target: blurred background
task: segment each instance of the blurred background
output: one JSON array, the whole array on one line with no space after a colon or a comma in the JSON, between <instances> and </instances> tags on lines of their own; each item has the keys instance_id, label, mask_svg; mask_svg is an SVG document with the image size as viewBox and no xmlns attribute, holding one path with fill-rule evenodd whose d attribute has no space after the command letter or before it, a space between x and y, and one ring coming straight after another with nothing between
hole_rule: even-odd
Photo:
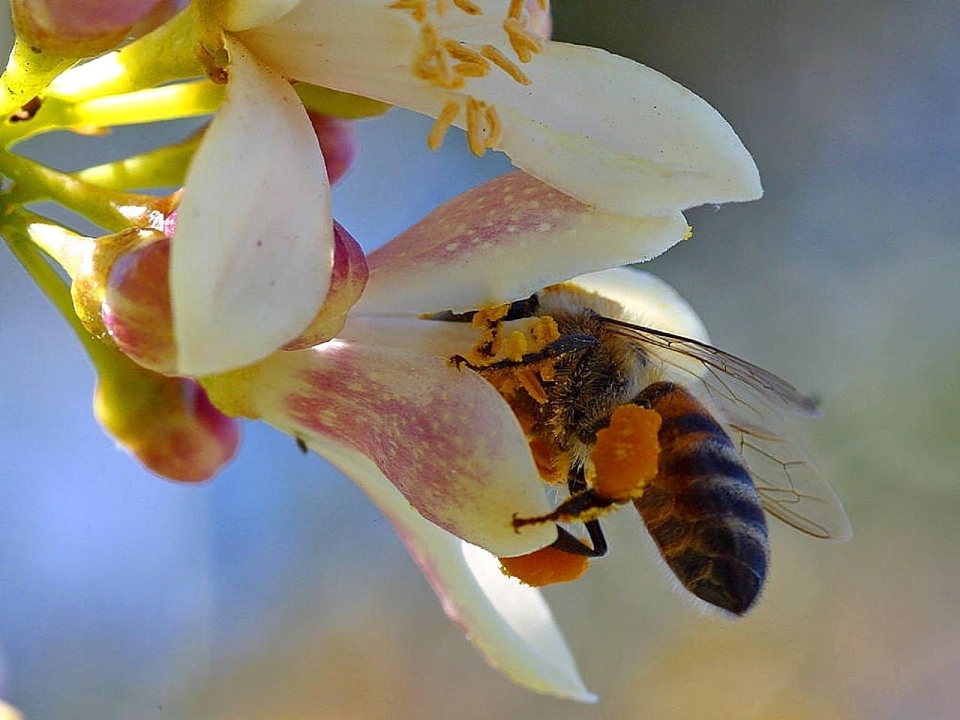
<instances>
[{"instance_id":1,"label":"blurred background","mask_svg":"<svg viewBox=\"0 0 960 720\"><path fill-rule=\"evenodd\" d=\"M178 486L152 476L114 447L90 415L93 374L75 338L3 247L0 253L0 516L0 694L34 718L490 718L941 718L960 716L960 477L960 382L957 378L960 325L960 4L944 3L589 1L556 3L555 38L606 48L660 70L704 97L730 121L758 162L767 193L761 202L690 211L695 237L645 266L669 280L699 309L717 345L759 363L823 398L824 418L808 424L809 450L846 505L856 536L845 546L818 542L774 522L771 573L761 604L742 621L705 616L676 591L633 512L622 512L608 523L612 553L579 582L546 591L598 705L585 706L530 694L489 669L440 607L388 524L360 492L317 457L301 455L290 438L249 423L240 455L218 479L199 487ZM362 161L335 193L335 215L370 248L379 245L454 194L508 168L502 157L475 161L454 133L434 155L424 148L429 121L399 111L365 123ZM30 145L33 156L66 170L127 154L177 127L125 130L104 138L46 137Z\"/></svg>"}]
</instances>

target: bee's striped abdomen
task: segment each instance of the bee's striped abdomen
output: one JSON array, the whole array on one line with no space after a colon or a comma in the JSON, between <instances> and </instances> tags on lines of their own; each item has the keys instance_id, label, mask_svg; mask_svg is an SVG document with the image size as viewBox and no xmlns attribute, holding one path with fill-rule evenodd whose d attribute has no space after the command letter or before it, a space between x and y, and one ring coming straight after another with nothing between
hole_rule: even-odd
<instances>
[{"instance_id":1,"label":"bee's striped abdomen","mask_svg":"<svg viewBox=\"0 0 960 720\"><path fill-rule=\"evenodd\" d=\"M702 404L680 386L659 381L643 390L635 401L649 406L661 415L663 423L658 436L661 447L658 474L634 503L666 562L686 588L705 601L739 615L747 611L758 596L765 577L768 558L767 528L760 499L748 471L727 434Z\"/></svg>"}]
</instances>

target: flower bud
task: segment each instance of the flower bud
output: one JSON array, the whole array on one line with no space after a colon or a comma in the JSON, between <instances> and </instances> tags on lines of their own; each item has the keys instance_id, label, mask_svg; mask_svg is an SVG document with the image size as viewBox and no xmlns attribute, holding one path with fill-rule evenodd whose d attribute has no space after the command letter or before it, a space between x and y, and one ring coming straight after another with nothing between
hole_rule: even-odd
<instances>
[{"instance_id":1,"label":"flower bud","mask_svg":"<svg viewBox=\"0 0 960 720\"><path fill-rule=\"evenodd\" d=\"M308 110L308 115L319 140L330 185L335 185L351 168L355 162L359 152L359 134L354 121L316 113Z\"/></svg>"},{"instance_id":2,"label":"flower bud","mask_svg":"<svg viewBox=\"0 0 960 720\"><path fill-rule=\"evenodd\" d=\"M358 300L364 290L368 277L368 269L363 251L355 239L334 220L334 262L332 270L330 287L318 314L308 327L296 338L284 346L284 350L298 350L314 346L331 339L339 333L346 321L348 312Z\"/></svg>"},{"instance_id":3,"label":"flower bud","mask_svg":"<svg viewBox=\"0 0 960 720\"><path fill-rule=\"evenodd\" d=\"M124 449L133 454L151 471L167 479L186 482L198 482L212 478L235 454L239 445L240 433L238 421L223 414L212 405L202 387L192 379L164 376L141 367L117 353L116 361L101 372L94 398L94 413L101 425Z\"/></svg>"},{"instance_id":4,"label":"flower bud","mask_svg":"<svg viewBox=\"0 0 960 720\"><path fill-rule=\"evenodd\" d=\"M169 283L170 238L157 234L116 258L109 270L101 313L106 330L119 348L128 356L144 367L162 373L172 373L176 365L176 347L174 339Z\"/></svg>"},{"instance_id":5,"label":"flower bud","mask_svg":"<svg viewBox=\"0 0 960 720\"><path fill-rule=\"evenodd\" d=\"M175 0L11 0L14 26L17 36L37 51L77 58L90 57L114 48L132 34L143 34L156 27L177 12L184 3Z\"/></svg>"}]
</instances>

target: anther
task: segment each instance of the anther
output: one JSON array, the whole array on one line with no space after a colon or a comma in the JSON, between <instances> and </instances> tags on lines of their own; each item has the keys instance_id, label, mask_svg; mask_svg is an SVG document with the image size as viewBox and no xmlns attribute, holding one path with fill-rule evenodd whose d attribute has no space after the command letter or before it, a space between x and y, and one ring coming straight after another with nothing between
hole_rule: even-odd
<instances>
[{"instance_id":1,"label":"anther","mask_svg":"<svg viewBox=\"0 0 960 720\"><path fill-rule=\"evenodd\" d=\"M486 148L483 131L481 125L481 120L483 109L483 103L469 96L466 101L466 125L468 144L472 153L478 157L482 157L484 155Z\"/></svg>"},{"instance_id":2,"label":"anther","mask_svg":"<svg viewBox=\"0 0 960 720\"><path fill-rule=\"evenodd\" d=\"M453 71L459 78L473 78L484 77L490 73L490 65L487 63L482 64L462 62L453 66Z\"/></svg>"},{"instance_id":3,"label":"anther","mask_svg":"<svg viewBox=\"0 0 960 720\"><path fill-rule=\"evenodd\" d=\"M463 12L469 15L477 16L483 14L483 9L470 0L453 0L454 5Z\"/></svg>"},{"instance_id":4,"label":"anther","mask_svg":"<svg viewBox=\"0 0 960 720\"><path fill-rule=\"evenodd\" d=\"M407 10L411 11L413 19L420 24L425 21L427 13L427 0L398 0L388 7L399 10Z\"/></svg>"},{"instance_id":5,"label":"anther","mask_svg":"<svg viewBox=\"0 0 960 720\"><path fill-rule=\"evenodd\" d=\"M512 19L520 20L522 11L525 3L524 0L511 0L507 16Z\"/></svg>"},{"instance_id":6,"label":"anther","mask_svg":"<svg viewBox=\"0 0 960 720\"><path fill-rule=\"evenodd\" d=\"M494 105L487 105L485 114L489 130L489 135L487 141L487 147L494 147L499 143L502 133L502 124Z\"/></svg>"},{"instance_id":7,"label":"anther","mask_svg":"<svg viewBox=\"0 0 960 720\"><path fill-rule=\"evenodd\" d=\"M448 101L436 119L432 128L428 136L428 147L432 150L438 150L441 146L446 133L451 125L458 115L461 107L457 101Z\"/></svg>"},{"instance_id":8,"label":"anther","mask_svg":"<svg viewBox=\"0 0 960 720\"><path fill-rule=\"evenodd\" d=\"M459 42L451 40L445 40L443 43L443 48L453 59L463 63L480 64L487 64L487 62L480 53L471 49Z\"/></svg>"},{"instance_id":9,"label":"anther","mask_svg":"<svg viewBox=\"0 0 960 720\"><path fill-rule=\"evenodd\" d=\"M526 63L530 61L534 54L539 54L543 49L543 42L541 38L530 30L520 21L511 17L504 20L503 27L509 39L511 46L521 62Z\"/></svg>"},{"instance_id":10,"label":"anther","mask_svg":"<svg viewBox=\"0 0 960 720\"><path fill-rule=\"evenodd\" d=\"M483 45L481 49L481 54L487 59L509 75L517 82L523 85L530 85L531 81L515 64L493 45Z\"/></svg>"}]
</instances>

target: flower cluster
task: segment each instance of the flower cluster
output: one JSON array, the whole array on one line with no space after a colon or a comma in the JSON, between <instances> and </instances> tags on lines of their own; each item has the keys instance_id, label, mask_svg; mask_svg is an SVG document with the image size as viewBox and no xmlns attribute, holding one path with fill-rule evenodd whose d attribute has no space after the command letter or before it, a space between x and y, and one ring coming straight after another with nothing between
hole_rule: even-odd
<instances>
[{"instance_id":1,"label":"flower cluster","mask_svg":"<svg viewBox=\"0 0 960 720\"><path fill-rule=\"evenodd\" d=\"M159 475L188 482L212 477L232 456L239 440L235 417L260 418L302 441L354 479L391 519L450 614L493 665L534 690L585 701L591 698L539 592L501 573L499 559L537 553L558 538L552 522L515 528L511 518L542 516L550 511L531 449L515 412L484 377L449 362L477 342L470 323L438 323L428 317L501 305L573 278L629 307L660 315L660 328L702 337L702 326L680 297L651 276L610 269L656 256L690 233L681 211L695 205L755 199L761 192L757 170L733 130L709 104L650 68L600 50L552 41L546 0L199 0L189 5L161 0L77 3L64 0L13 0L17 44L3 78L6 123L1 131L0 171L7 180L0 229L13 251L73 326L99 371L96 414L107 431ZM472 152L503 151L519 170L462 194L369 256L334 218L330 188L357 157L355 121L396 104L436 119L424 145L437 148L452 127L463 128ZM66 175L13 152L17 142L52 129L88 133L114 126L209 115L210 123L178 143ZM31 209L35 202L52 200L103 227L103 236L87 237ZM68 272L69 287L51 270L41 250ZM143 192L174 187L165 197Z\"/></svg>"}]
</instances>

